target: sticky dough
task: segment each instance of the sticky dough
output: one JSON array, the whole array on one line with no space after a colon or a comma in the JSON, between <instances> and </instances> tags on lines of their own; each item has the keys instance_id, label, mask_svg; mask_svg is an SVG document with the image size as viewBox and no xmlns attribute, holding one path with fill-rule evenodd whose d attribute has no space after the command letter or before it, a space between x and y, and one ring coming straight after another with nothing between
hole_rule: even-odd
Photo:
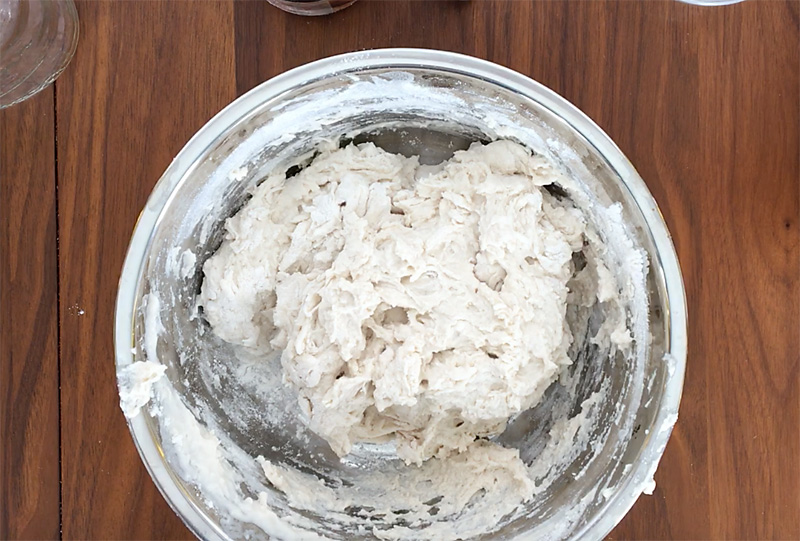
<instances>
[{"instance_id":1,"label":"sticky dough","mask_svg":"<svg viewBox=\"0 0 800 541\"><path fill-rule=\"evenodd\" d=\"M583 248L586 224L580 212L545 189L559 178L548 161L511 142L500 141L485 145L475 144L438 167L420 166L417 159L390 154L368 143L323 153L292 179L271 178L255 189L252 199L226 223L227 235L218 252L205 263L200 303L216 335L261 355L280 349L285 381L295 388L310 428L326 439L339 456L348 453L355 442L395 442L398 455L410 464L466 450L477 438L501 433L509 417L534 405L570 360L567 354L572 338L566 319L568 283L574 272L573 255Z\"/></svg>"}]
</instances>

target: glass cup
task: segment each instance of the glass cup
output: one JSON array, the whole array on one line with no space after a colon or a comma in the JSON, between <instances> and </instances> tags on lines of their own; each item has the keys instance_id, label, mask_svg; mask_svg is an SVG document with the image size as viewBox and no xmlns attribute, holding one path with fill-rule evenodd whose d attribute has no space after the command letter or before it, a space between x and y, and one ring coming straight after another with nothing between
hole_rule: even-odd
<instances>
[{"instance_id":1,"label":"glass cup","mask_svg":"<svg viewBox=\"0 0 800 541\"><path fill-rule=\"evenodd\" d=\"M66 67L74 54L78 37L78 16L73 0L0 0L0 109L7 107L24 100L40 91L54 81Z\"/></svg>"},{"instance_id":2,"label":"glass cup","mask_svg":"<svg viewBox=\"0 0 800 541\"><path fill-rule=\"evenodd\" d=\"M357 0L267 0L273 5L285 11L300 15L324 15L336 12L353 4Z\"/></svg>"}]
</instances>

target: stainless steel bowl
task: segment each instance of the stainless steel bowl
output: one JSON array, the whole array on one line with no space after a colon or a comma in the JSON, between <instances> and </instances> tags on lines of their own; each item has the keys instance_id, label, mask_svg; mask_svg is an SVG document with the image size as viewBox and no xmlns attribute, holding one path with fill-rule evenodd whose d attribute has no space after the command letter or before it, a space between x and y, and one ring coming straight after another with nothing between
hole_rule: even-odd
<instances>
[{"instance_id":1,"label":"stainless steel bowl","mask_svg":"<svg viewBox=\"0 0 800 541\"><path fill-rule=\"evenodd\" d=\"M205 441L198 431L194 443L176 435L175 428L183 422L213 429L233 450L224 459L233 462L237 482L223 488L236 498L253 497L261 490L268 492L277 515L294 513L277 490L262 480L252 457L259 456L316 474L328 481L358 483L359 472L393 460L366 446L342 462L292 414L292 396L270 372L241 374L234 350L214 337L194 304L202 279L202 264L220 245L225 220L244 204L249 190L274 169L289 169L310 158L321 142L371 141L391 151L418 155L435 164L473 141L511 138L551 158L571 181L566 193L581 207L608 242L619 280L633 284L634 295L628 307L635 346L632 356L610 355L594 347L588 339L603 317L602 306L587 316L572 347L573 367L547 393L544 403L514 420L498 441L519 449L523 460L534 461L547 443L549 426L577 414L582 401L603 385L607 390L591 432L591 443L575 449L554 467L545 490L516 513L489 527L487 536L553 539L572 538L600 539L615 526L650 483L677 416L687 353L685 299L679 265L666 226L644 182L613 142L584 114L550 90L520 74L488 62L446 51L391 49L353 53L317 61L271 79L235 101L204 126L182 150L158 182L136 226L121 276L116 311L116 358L118 373L143 358L166 365L166 383L147 408L128 422L144 463L167 501L199 538L265 537L264 525L248 523L245 516L210 501L194 452L195 443ZM319 517L297 514L318 533L340 539L370 538L369 529L337 529ZM639 278L627 271L619 232L632 247L646 253L649 266ZM178 406L183 418L167 420L160 412ZM609 219L606 209L617 203L617 222Z\"/></svg>"}]
</instances>

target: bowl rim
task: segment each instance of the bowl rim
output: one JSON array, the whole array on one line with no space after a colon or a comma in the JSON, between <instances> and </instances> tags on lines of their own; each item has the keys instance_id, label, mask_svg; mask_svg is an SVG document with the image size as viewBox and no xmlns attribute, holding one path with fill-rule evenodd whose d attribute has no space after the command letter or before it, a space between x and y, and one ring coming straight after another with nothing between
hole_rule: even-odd
<instances>
[{"instance_id":1,"label":"bowl rim","mask_svg":"<svg viewBox=\"0 0 800 541\"><path fill-rule=\"evenodd\" d=\"M675 423L683 388L687 350L687 316L684 284L676 252L662 214L644 181L619 148L599 126L574 105L547 87L520 73L489 61L449 51L413 48L389 48L347 53L328 57L299 66L263 82L232 102L210 120L187 142L156 183L136 223L120 276L116 302L114 340L117 372L136 361L133 351L137 286L145 266L145 260L162 211L168 204L171 196L199 159L226 131L257 107L289 90L318 79L356 70L385 68L392 69L437 69L483 79L533 100L566 122L602 155L619 176L645 219L656 250L657 260L650 263L662 269L666 297L667 347L674 369L665 381L661 404L653 423L660 430L652 430L641 450L641 457L607 503L606 509L577 532L576 538L597 539L605 537L629 511L654 473ZM153 428L143 414L126 420L139 454L156 486L172 508L194 534L201 539L229 539L224 531L210 520L189 495L167 462L161 445ZM636 479L640 483L630 489Z\"/></svg>"}]
</instances>

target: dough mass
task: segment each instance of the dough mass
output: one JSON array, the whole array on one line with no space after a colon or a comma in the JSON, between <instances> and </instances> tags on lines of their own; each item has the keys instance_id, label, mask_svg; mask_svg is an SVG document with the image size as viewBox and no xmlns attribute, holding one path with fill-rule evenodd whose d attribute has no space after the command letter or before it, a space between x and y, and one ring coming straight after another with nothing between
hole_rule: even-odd
<instances>
[{"instance_id":1,"label":"dough mass","mask_svg":"<svg viewBox=\"0 0 800 541\"><path fill-rule=\"evenodd\" d=\"M280 350L285 380L296 389L310 428L327 440L338 455L347 454L355 442L394 442L399 456L411 464L464 451L478 438L499 434L511 416L535 405L570 360L567 354L572 338L566 318L569 281L576 271L573 256L583 248L587 226L580 212L545 189L559 178L548 161L511 142L500 141L485 145L475 144L438 167L420 166L417 159L390 154L367 143L324 153L286 183L273 178L254 190L252 199L226 223L227 235L219 251L206 262L200 304L216 335L261 355Z\"/></svg>"}]
</instances>

